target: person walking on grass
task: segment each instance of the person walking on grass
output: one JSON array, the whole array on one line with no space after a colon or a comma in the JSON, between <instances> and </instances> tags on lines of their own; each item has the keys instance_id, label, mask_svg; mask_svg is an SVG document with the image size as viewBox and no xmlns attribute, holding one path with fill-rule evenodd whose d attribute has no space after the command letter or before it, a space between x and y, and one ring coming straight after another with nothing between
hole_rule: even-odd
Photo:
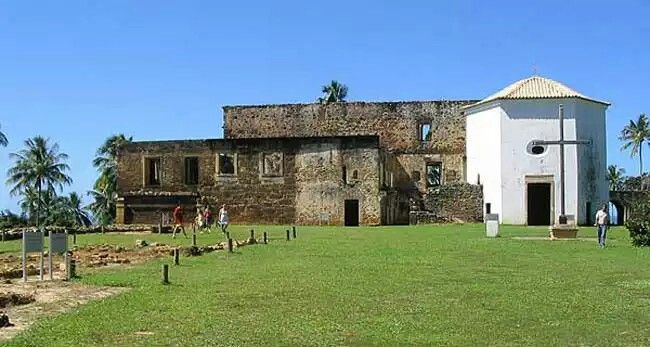
<instances>
[{"instance_id":1,"label":"person walking on grass","mask_svg":"<svg viewBox=\"0 0 650 347\"><path fill-rule=\"evenodd\" d=\"M210 230L212 221L212 217L211 212L209 206L206 205L203 213L204 221L204 226L206 229L209 234L210 232Z\"/></svg>"},{"instance_id":2,"label":"person walking on grass","mask_svg":"<svg viewBox=\"0 0 650 347\"><path fill-rule=\"evenodd\" d=\"M229 222L229 218L228 213L226 209L226 205L224 204L223 204L219 212L219 221L221 228L222 231L225 235Z\"/></svg>"},{"instance_id":3,"label":"person walking on grass","mask_svg":"<svg viewBox=\"0 0 650 347\"><path fill-rule=\"evenodd\" d=\"M599 246L600 248L604 248L609 221L608 209L606 203L596 214L595 218L596 220L595 226L597 227L597 231Z\"/></svg>"},{"instance_id":4,"label":"person walking on grass","mask_svg":"<svg viewBox=\"0 0 650 347\"><path fill-rule=\"evenodd\" d=\"M180 229L185 237L186 238L188 237L185 231L183 224L183 211L180 202L178 202L176 207L173 211L174 225L172 238L175 238L177 230Z\"/></svg>"}]
</instances>

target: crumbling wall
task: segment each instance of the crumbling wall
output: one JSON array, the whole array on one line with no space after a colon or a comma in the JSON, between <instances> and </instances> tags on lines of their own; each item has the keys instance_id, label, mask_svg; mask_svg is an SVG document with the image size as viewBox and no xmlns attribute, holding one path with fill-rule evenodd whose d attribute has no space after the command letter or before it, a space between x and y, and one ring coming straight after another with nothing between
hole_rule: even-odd
<instances>
[{"instance_id":1,"label":"crumbling wall","mask_svg":"<svg viewBox=\"0 0 650 347\"><path fill-rule=\"evenodd\" d=\"M210 206L215 217L220 206L226 203L232 223L292 224L318 224L321 213L326 212L332 215L328 223L336 225L343 224L343 208L345 199L358 199L360 203L360 218L362 224L379 224L378 170L377 166L379 151L377 137L334 137L336 138L246 139L136 142L123 146L118 157L118 223L145 223L158 224L165 213L171 220L171 212L178 200L183 206L185 223L191 223L196 214L196 207ZM160 184L155 186L145 185L145 162L147 158L160 158ZM185 183L185 161L186 157L199 157L199 184L189 185ZM227 153L235 156L235 175L218 174L218 157L220 153ZM271 175L264 171L264 155L275 155L280 166L278 173ZM346 184L342 178L342 168L345 164L349 179ZM356 169L358 178L351 177Z\"/></svg>"},{"instance_id":2,"label":"crumbling wall","mask_svg":"<svg viewBox=\"0 0 650 347\"><path fill-rule=\"evenodd\" d=\"M445 184L435 188L429 188L423 196L423 210L417 211L411 211L411 224L438 222L483 222L483 200L482 187L478 185L474 185L467 183L453 183L451 184Z\"/></svg>"}]
</instances>

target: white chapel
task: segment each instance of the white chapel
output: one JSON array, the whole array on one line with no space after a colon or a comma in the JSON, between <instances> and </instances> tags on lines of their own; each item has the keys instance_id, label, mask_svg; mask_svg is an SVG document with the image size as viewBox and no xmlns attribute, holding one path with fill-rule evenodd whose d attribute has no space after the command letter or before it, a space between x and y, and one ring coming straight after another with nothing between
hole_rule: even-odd
<instances>
[{"instance_id":1,"label":"white chapel","mask_svg":"<svg viewBox=\"0 0 650 347\"><path fill-rule=\"evenodd\" d=\"M606 178L606 113L609 103L585 96L554 80L534 76L516 82L479 102L465 108L466 128L467 182L483 185L484 203L484 213L497 213L502 224L550 225L558 222L558 217L562 211L562 185L560 165L561 147L564 147L564 205L565 215L579 224L591 224L596 210L610 198ZM560 126L564 129L563 142L560 135ZM563 122L560 116L561 108L563 115Z\"/></svg>"}]
</instances>

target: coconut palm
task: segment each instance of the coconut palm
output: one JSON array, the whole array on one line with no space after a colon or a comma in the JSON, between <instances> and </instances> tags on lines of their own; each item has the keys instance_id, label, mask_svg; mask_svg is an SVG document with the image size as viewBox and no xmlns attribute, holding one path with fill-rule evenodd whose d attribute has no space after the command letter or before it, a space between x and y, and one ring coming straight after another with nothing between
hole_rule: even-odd
<instances>
[{"instance_id":1,"label":"coconut palm","mask_svg":"<svg viewBox=\"0 0 650 347\"><path fill-rule=\"evenodd\" d=\"M50 144L49 140L37 135L36 137L25 140L25 148L16 153L11 153L10 156L15 162L13 167L9 168L7 175L7 185L13 185L10 191L11 196L22 195L30 188L35 188L37 192L37 198L36 225L39 225L42 203L43 192L54 193L57 189L61 190L63 186L71 184L72 180L66 173L70 168L65 162L68 158L67 154L59 152L59 147L57 143Z\"/></svg>"},{"instance_id":2,"label":"coconut palm","mask_svg":"<svg viewBox=\"0 0 650 347\"><path fill-rule=\"evenodd\" d=\"M609 183L609 187L610 191L620 190L621 186L623 183L623 175L625 174L625 170L615 165L609 165L607 172L607 179Z\"/></svg>"},{"instance_id":3,"label":"coconut palm","mask_svg":"<svg viewBox=\"0 0 650 347\"><path fill-rule=\"evenodd\" d=\"M81 207L81 198L76 192L72 192L65 200L65 208L72 221L74 226L88 226L92 224L90 217L85 207Z\"/></svg>"},{"instance_id":4,"label":"coconut palm","mask_svg":"<svg viewBox=\"0 0 650 347\"><path fill-rule=\"evenodd\" d=\"M628 125L625 126L620 135L619 139L624 142L622 148L625 150L630 149L630 153L632 157L638 154L640 163L639 169L640 175L643 174L642 146L644 142L650 138L650 125L645 114L641 114L636 122L630 120Z\"/></svg>"},{"instance_id":5,"label":"coconut palm","mask_svg":"<svg viewBox=\"0 0 650 347\"><path fill-rule=\"evenodd\" d=\"M4 133L0 131L0 146L6 147L8 143L8 141Z\"/></svg>"},{"instance_id":6,"label":"coconut palm","mask_svg":"<svg viewBox=\"0 0 650 347\"><path fill-rule=\"evenodd\" d=\"M319 103L345 102L348 90L347 86L338 82L339 81L332 80L329 85L322 86L323 97L318 98Z\"/></svg>"},{"instance_id":7,"label":"coconut palm","mask_svg":"<svg viewBox=\"0 0 650 347\"><path fill-rule=\"evenodd\" d=\"M95 215L101 225L111 224L115 216L115 192L117 188L117 160L119 149L121 146L132 141L132 137L127 137L123 134L109 136L102 145L98 149L92 165L96 167L100 174L95 183L93 191L87 193L96 200L88 206Z\"/></svg>"}]
</instances>

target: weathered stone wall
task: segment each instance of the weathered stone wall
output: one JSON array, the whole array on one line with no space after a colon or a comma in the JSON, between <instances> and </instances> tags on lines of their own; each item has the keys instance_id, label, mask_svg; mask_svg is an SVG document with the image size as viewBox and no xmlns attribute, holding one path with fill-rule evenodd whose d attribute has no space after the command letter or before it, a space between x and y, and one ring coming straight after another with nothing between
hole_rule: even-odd
<instances>
[{"instance_id":1,"label":"weathered stone wall","mask_svg":"<svg viewBox=\"0 0 650 347\"><path fill-rule=\"evenodd\" d=\"M378 166L379 150L377 137L337 137L276 139L270 138L214 140L137 142L123 146L118 159L118 222L159 224L161 211L170 216L177 200L184 206L185 223L189 223L195 215L194 207L206 204L212 207L215 217L220 204L227 204L232 223L263 223L282 224L287 223L318 224L322 212L330 213L330 224L343 224L343 205L345 199L358 199L360 203L360 218L362 224L378 224L380 212L378 193ZM145 158L161 158L160 186L145 186ZM187 156L199 157L199 182L195 185L185 185L184 161ZM235 154L235 175L219 175L217 169L218 156L221 152ZM263 171L263 156L270 153L281 155L282 173L278 175L265 175ZM342 177L343 164L347 169L349 180L345 183ZM357 171L357 179L352 179L353 170Z\"/></svg>"},{"instance_id":2,"label":"weathered stone wall","mask_svg":"<svg viewBox=\"0 0 650 347\"><path fill-rule=\"evenodd\" d=\"M453 183L451 184L445 184L435 188L429 188L423 196L423 206L425 211L411 211L412 215L420 218L415 223L422 223L426 220L440 222L483 222L483 200L482 187L478 185L474 185L466 183Z\"/></svg>"},{"instance_id":3,"label":"weathered stone wall","mask_svg":"<svg viewBox=\"0 0 650 347\"><path fill-rule=\"evenodd\" d=\"M354 102L323 104L296 104L249 106L224 106L224 133L226 138L291 137L373 135L380 136L380 146L390 152L403 153L465 153L465 120L459 108L477 101L469 100L453 101L380 102ZM432 134L430 141L420 141L419 126L423 122L430 122Z\"/></svg>"}]
</instances>

